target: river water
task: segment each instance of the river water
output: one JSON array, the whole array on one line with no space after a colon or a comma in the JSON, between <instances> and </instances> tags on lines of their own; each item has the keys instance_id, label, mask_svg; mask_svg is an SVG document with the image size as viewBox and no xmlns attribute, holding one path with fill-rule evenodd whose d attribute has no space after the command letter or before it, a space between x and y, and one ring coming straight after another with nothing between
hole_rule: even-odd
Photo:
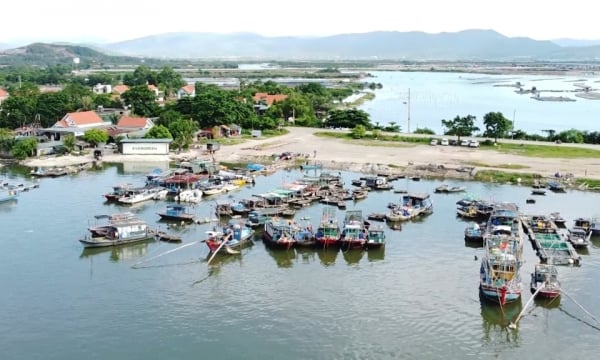
<instances>
[{"instance_id":1,"label":"river water","mask_svg":"<svg viewBox=\"0 0 600 360\"><path fill-rule=\"evenodd\" d=\"M582 130L597 131L600 111L600 100L587 100L575 96L579 83L597 90L600 86L598 75L587 75L582 77L538 75L492 75L461 73L421 72L391 72L370 72L374 77L367 80L381 83L384 87L375 91L376 96L374 100L363 104L360 108L369 113L373 123L387 124L394 122L401 126L403 133L409 128L408 120L410 112L410 131L420 128L429 128L442 135L441 119L452 119L456 116L474 115L477 119L475 124L484 132L483 117L486 113L499 111L508 119L514 122L514 127L529 133L543 134L542 130L549 129L561 131L573 128ZM541 96L562 96L577 100L572 102L536 101L529 95L516 94L514 84L519 82L526 91L534 87L541 92ZM410 107L408 104L410 88Z\"/></svg>"},{"instance_id":2,"label":"river water","mask_svg":"<svg viewBox=\"0 0 600 360\"><path fill-rule=\"evenodd\" d=\"M107 165L104 169L53 179L43 179L39 188L22 194L17 203L0 204L0 222L2 226L0 265L0 334L1 359L180 359L184 358L259 359L362 359L515 358L591 358L597 356L599 332L592 319L567 297L549 305L534 303L514 330L507 327L531 296L525 291L521 302L503 309L479 301L478 288L481 248L465 246L462 233L467 223L456 218L455 203L462 195L432 193L441 182L398 180L395 188L431 193L435 212L425 219L404 224L402 231L387 230L387 247L380 252L292 250L268 251L259 238L239 256L220 258L211 266L206 265L207 249L201 242L152 260L147 259L182 245L154 242L85 252L77 239L84 235L93 215L131 209L154 226L165 227L156 213L164 208L165 202L150 202L129 208L105 203L102 194L121 183L142 184L145 170L141 164L133 172L126 166ZM531 191L527 187L454 181L447 184L467 186L468 192L486 199L516 202L524 213L560 212L570 221L578 216L594 215L600 195L575 191L538 197L537 204L524 204ZM596 281L600 260L600 239L596 239L578 267L561 267L559 271L564 290L587 310L599 316L596 299L600 296L600 282ZM302 176L299 171L281 171L267 177L258 177L256 185L217 199L240 198L267 191ZM399 197L391 192L377 192L356 203L348 201L348 209L362 209L364 214L387 211L386 205ZM173 229L183 236L183 245L202 239L210 224ZM537 257L527 241L522 276L526 286ZM309 217L316 227L323 205L315 205L301 210L296 218ZM213 201L200 202L194 210L199 218L211 216ZM5 175L19 182L19 175L4 168ZM360 174L342 173L347 184ZM344 212L337 211L341 222Z\"/></svg>"}]
</instances>

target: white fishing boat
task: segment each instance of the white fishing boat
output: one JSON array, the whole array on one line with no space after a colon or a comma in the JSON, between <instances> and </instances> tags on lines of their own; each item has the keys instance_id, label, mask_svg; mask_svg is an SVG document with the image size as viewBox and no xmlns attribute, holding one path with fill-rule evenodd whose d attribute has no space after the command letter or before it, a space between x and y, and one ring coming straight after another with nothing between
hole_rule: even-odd
<instances>
[{"instance_id":1,"label":"white fishing boat","mask_svg":"<svg viewBox=\"0 0 600 360\"><path fill-rule=\"evenodd\" d=\"M154 199L154 198L163 188L144 188L137 191L133 191L122 197L118 199L118 203L128 204L130 205Z\"/></svg>"}]
</instances>

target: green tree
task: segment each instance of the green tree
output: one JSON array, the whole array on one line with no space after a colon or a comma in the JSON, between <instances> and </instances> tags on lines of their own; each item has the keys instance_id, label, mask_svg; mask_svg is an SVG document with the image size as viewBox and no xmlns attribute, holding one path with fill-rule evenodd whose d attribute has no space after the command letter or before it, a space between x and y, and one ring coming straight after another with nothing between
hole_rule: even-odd
<instances>
[{"instance_id":1,"label":"green tree","mask_svg":"<svg viewBox=\"0 0 600 360\"><path fill-rule=\"evenodd\" d=\"M0 151L8 151L14 146L15 142L14 134L12 130L5 128L0 128Z\"/></svg>"},{"instance_id":2,"label":"green tree","mask_svg":"<svg viewBox=\"0 0 600 360\"><path fill-rule=\"evenodd\" d=\"M133 73L129 73L124 75L123 79L123 83L129 86L137 86L151 84L157 85L157 74L151 70L148 66L144 65L140 65L135 69Z\"/></svg>"},{"instance_id":3,"label":"green tree","mask_svg":"<svg viewBox=\"0 0 600 360\"><path fill-rule=\"evenodd\" d=\"M91 129L86 131L85 132L82 138L87 142L88 142L94 145L97 145L101 143L105 143L109 140L109 136L106 130L100 129Z\"/></svg>"},{"instance_id":4,"label":"green tree","mask_svg":"<svg viewBox=\"0 0 600 360\"><path fill-rule=\"evenodd\" d=\"M89 110L91 106L92 101L91 100L94 95L91 89L87 86L82 85L77 83L70 83L60 92L67 97L70 103L69 107L78 110Z\"/></svg>"},{"instance_id":5,"label":"green tree","mask_svg":"<svg viewBox=\"0 0 600 360\"><path fill-rule=\"evenodd\" d=\"M363 138L366 134L366 129L363 125L359 124L352 129L351 133L353 138L359 139Z\"/></svg>"},{"instance_id":6,"label":"green tree","mask_svg":"<svg viewBox=\"0 0 600 360\"><path fill-rule=\"evenodd\" d=\"M2 110L0 113L0 127L15 129L25 124L31 123L35 117L36 111L37 99L38 93L19 93L15 95L11 94L7 99L2 102Z\"/></svg>"},{"instance_id":7,"label":"green tree","mask_svg":"<svg viewBox=\"0 0 600 360\"><path fill-rule=\"evenodd\" d=\"M483 135L485 137L493 137L495 144L500 136L502 138L507 137L509 129L510 131L512 126L512 121L505 118L501 112L490 112L485 114L483 120L486 129Z\"/></svg>"},{"instance_id":8,"label":"green tree","mask_svg":"<svg viewBox=\"0 0 600 360\"><path fill-rule=\"evenodd\" d=\"M63 144L65 147L68 153L71 153L74 149L76 141L76 139L74 135L72 134L67 134L67 135L63 137Z\"/></svg>"},{"instance_id":9,"label":"green tree","mask_svg":"<svg viewBox=\"0 0 600 360\"><path fill-rule=\"evenodd\" d=\"M152 117L158 115L160 111L160 108L156 102L156 97L154 92L149 89L145 84L132 87L121 96L127 106L131 106L133 113L143 117Z\"/></svg>"},{"instance_id":10,"label":"green tree","mask_svg":"<svg viewBox=\"0 0 600 360\"><path fill-rule=\"evenodd\" d=\"M180 88L185 85L185 82L180 74L176 72L169 66L164 66L161 70L156 76L159 86L164 92L166 97L168 97L176 92Z\"/></svg>"},{"instance_id":11,"label":"green tree","mask_svg":"<svg viewBox=\"0 0 600 360\"><path fill-rule=\"evenodd\" d=\"M163 110L159 117L155 122L156 125L161 125L167 127L172 123L179 120L183 119L182 114L175 110L170 109L166 109L164 110Z\"/></svg>"},{"instance_id":12,"label":"green tree","mask_svg":"<svg viewBox=\"0 0 600 360\"><path fill-rule=\"evenodd\" d=\"M43 127L51 127L56 121L60 119L68 112L72 112L76 110L76 106L71 102L69 96L61 91L62 92L50 93L43 93L39 95L37 103L37 113L40 114L40 120Z\"/></svg>"},{"instance_id":13,"label":"green tree","mask_svg":"<svg viewBox=\"0 0 600 360\"><path fill-rule=\"evenodd\" d=\"M372 124L370 123L369 114L362 110L356 109L347 109L343 110L334 110L330 111L327 118L325 122L325 126L339 128L337 127L346 128L354 128L358 125L362 125L366 129L370 130L372 128Z\"/></svg>"},{"instance_id":14,"label":"green tree","mask_svg":"<svg viewBox=\"0 0 600 360\"><path fill-rule=\"evenodd\" d=\"M471 136L474 132L480 129L476 126L474 124L476 117L472 115L468 115L463 117L457 116L452 120L441 120L442 125L446 128L445 135L452 135L457 136L459 142L461 136Z\"/></svg>"},{"instance_id":15,"label":"green tree","mask_svg":"<svg viewBox=\"0 0 600 360\"><path fill-rule=\"evenodd\" d=\"M555 138L565 143L583 143L584 137L584 135L582 131L575 129L572 129L564 131L558 133Z\"/></svg>"},{"instance_id":16,"label":"green tree","mask_svg":"<svg viewBox=\"0 0 600 360\"><path fill-rule=\"evenodd\" d=\"M30 156L34 155L37 148L37 144L38 142L36 138L31 137L21 140L17 141L11 150L12 155L17 159L22 160Z\"/></svg>"},{"instance_id":17,"label":"green tree","mask_svg":"<svg viewBox=\"0 0 600 360\"><path fill-rule=\"evenodd\" d=\"M418 128L413 132L416 134L422 134L435 135L435 133L432 129L426 128Z\"/></svg>"},{"instance_id":18,"label":"green tree","mask_svg":"<svg viewBox=\"0 0 600 360\"><path fill-rule=\"evenodd\" d=\"M193 121L189 120L182 120L184 119L173 122L169 125L168 129L174 139L173 143L179 150L183 149L187 149L193 140L193 135L196 130L196 127Z\"/></svg>"},{"instance_id":19,"label":"green tree","mask_svg":"<svg viewBox=\"0 0 600 360\"><path fill-rule=\"evenodd\" d=\"M151 139L171 139L173 138L167 127L166 127L162 125L154 125L144 136L144 138Z\"/></svg>"}]
</instances>

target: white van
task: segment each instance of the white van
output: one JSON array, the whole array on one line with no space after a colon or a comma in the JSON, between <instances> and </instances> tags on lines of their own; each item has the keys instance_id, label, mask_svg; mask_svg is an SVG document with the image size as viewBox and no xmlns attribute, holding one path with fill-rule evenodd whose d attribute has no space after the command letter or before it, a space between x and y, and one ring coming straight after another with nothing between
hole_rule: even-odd
<instances>
[{"instance_id":1,"label":"white van","mask_svg":"<svg viewBox=\"0 0 600 360\"><path fill-rule=\"evenodd\" d=\"M440 143L440 145L444 146L448 146L449 144L449 140L447 138L443 138Z\"/></svg>"}]
</instances>

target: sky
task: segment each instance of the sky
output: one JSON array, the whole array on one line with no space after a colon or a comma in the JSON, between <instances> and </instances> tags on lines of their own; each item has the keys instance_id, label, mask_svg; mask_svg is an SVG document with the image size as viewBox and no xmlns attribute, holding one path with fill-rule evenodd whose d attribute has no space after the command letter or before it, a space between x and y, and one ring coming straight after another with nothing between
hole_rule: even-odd
<instances>
[{"instance_id":1,"label":"sky","mask_svg":"<svg viewBox=\"0 0 600 360\"><path fill-rule=\"evenodd\" d=\"M31 42L35 41L100 43L122 41L150 35L172 32L200 32L223 33L247 32L270 36L322 36L346 33L361 33L373 31L422 31L430 33L451 32L469 29L491 29L509 37L524 36L539 40L566 38L591 40L600 39L600 27L596 26L597 12L589 7L593 2L572 6L567 2L555 0L508 0L491 2L487 0L406 0L323 0L277 1L219 0L215 1L187 0L172 1L160 0L105 0L92 2L77 0L7 0L0 7L2 14L0 43Z\"/></svg>"}]
</instances>

